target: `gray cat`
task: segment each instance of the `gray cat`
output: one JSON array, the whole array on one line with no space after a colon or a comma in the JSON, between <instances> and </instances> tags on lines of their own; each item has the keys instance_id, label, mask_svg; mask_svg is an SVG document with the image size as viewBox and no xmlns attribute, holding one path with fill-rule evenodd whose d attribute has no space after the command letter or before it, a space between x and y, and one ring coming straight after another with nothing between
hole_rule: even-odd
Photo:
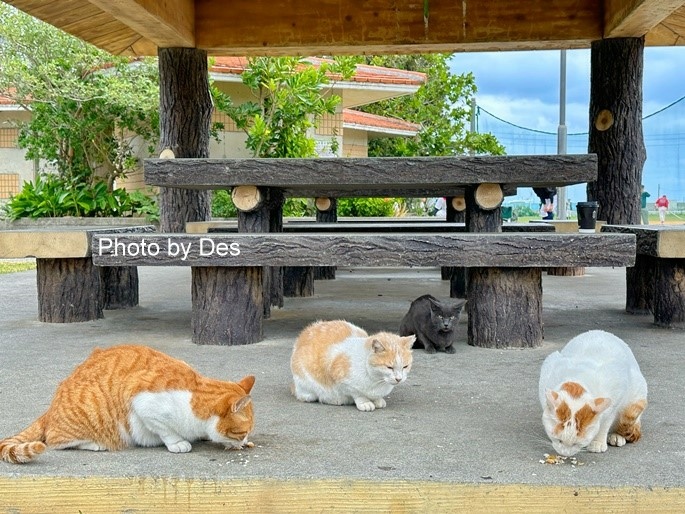
<instances>
[{"instance_id":1,"label":"gray cat","mask_svg":"<svg viewBox=\"0 0 685 514\"><path fill-rule=\"evenodd\" d=\"M411 304L409 310L402 320L399 331L401 336L416 335L415 348L425 347L426 352L433 354L440 350L451 354L456 352L453 344L456 338L455 329L462 309L466 300L453 300L448 303L438 300L429 293L414 300Z\"/></svg>"}]
</instances>

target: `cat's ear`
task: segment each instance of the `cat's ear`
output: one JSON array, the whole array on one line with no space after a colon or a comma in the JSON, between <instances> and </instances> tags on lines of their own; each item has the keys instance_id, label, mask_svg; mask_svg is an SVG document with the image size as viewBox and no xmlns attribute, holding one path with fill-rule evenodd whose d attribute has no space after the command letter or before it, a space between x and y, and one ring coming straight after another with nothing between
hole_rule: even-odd
<instances>
[{"instance_id":1,"label":"cat's ear","mask_svg":"<svg viewBox=\"0 0 685 514\"><path fill-rule=\"evenodd\" d=\"M385 351L385 348L381 342L377 339L373 339L371 345L372 349L374 353L380 353Z\"/></svg>"},{"instance_id":2,"label":"cat's ear","mask_svg":"<svg viewBox=\"0 0 685 514\"><path fill-rule=\"evenodd\" d=\"M611 404L611 400L605 397L601 397L595 399L591 406L594 412L598 414L602 412L608 408Z\"/></svg>"},{"instance_id":3,"label":"cat's ear","mask_svg":"<svg viewBox=\"0 0 685 514\"><path fill-rule=\"evenodd\" d=\"M557 392L550 389L546 389L545 394L548 406L551 410L555 410L561 401Z\"/></svg>"},{"instance_id":4,"label":"cat's ear","mask_svg":"<svg viewBox=\"0 0 685 514\"><path fill-rule=\"evenodd\" d=\"M245 392L249 394L255 382L255 377L252 375L247 375L237 383Z\"/></svg>"},{"instance_id":5,"label":"cat's ear","mask_svg":"<svg viewBox=\"0 0 685 514\"><path fill-rule=\"evenodd\" d=\"M406 349L411 350L415 341L416 341L416 335L408 335L410 336L400 337L399 339L400 343L405 346Z\"/></svg>"},{"instance_id":6,"label":"cat's ear","mask_svg":"<svg viewBox=\"0 0 685 514\"><path fill-rule=\"evenodd\" d=\"M234 413L238 412L247 406L252 401L251 396L247 395L237 399L231 403L231 412Z\"/></svg>"},{"instance_id":7,"label":"cat's ear","mask_svg":"<svg viewBox=\"0 0 685 514\"><path fill-rule=\"evenodd\" d=\"M457 309L461 310L463 308L467 301L465 299L461 299L459 300L455 300L454 303L454 308Z\"/></svg>"},{"instance_id":8,"label":"cat's ear","mask_svg":"<svg viewBox=\"0 0 685 514\"><path fill-rule=\"evenodd\" d=\"M238 412L247 406L252 401L250 395L240 395L232 392L224 395L218 401L216 408L217 413L222 416L225 416L230 413L234 413Z\"/></svg>"}]
</instances>

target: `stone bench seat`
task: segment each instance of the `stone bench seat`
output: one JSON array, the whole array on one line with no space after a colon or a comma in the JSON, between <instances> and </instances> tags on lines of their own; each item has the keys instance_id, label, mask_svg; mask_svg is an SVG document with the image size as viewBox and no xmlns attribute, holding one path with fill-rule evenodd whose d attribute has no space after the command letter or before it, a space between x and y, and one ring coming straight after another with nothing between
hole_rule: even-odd
<instances>
[{"instance_id":1,"label":"stone bench seat","mask_svg":"<svg viewBox=\"0 0 685 514\"><path fill-rule=\"evenodd\" d=\"M155 230L154 226L123 226L96 224L83 224L63 225L49 220L43 223L38 222L33 225L17 223L18 228L0 229L0 259L36 258L37 288L39 312L38 321L56 323L81 322L102 318L104 309L126 308L138 305L138 280L137 269L131 266L95 268L91 260L92 240L93 234L108 234L112 236L128 233L148 233Z\"/></svg>"},{"instance_id":2,"label":"stone bench seat","mask_svg":"<svg viewBox=\"0 0 685 514\"><path fill-rule=\"evenodd\" d=\"M653 314L655 325L668 328L685 328L685 224L681 225L604 225L601 232L609 233L632 234L636 236L636 256L635 265L626 269L626 312L633 314Z\"/></svg>"},{"instance_id":3,"label":"stone bench seat","mask_svg":"<svg viewBox=\"0 0 685 514\"><path fill-rule=\"evenodd\" d=\"M386 267L462 266L469 268L469 280L473 295L496 295L498 302L475 302L469 312L469 343L479 346L502 347L523 347L540 345L542 340L541 302L542 292L541 269L550 266L631 266L635 259L635 235L622 234L489 233L309 233L163 234L98 234L93 237L93 264L101 266L192 266L192 323L193 341L200 344L249 344L262 340L263 301L263 266L339 266Z\"/></svg>"}]
</instances>

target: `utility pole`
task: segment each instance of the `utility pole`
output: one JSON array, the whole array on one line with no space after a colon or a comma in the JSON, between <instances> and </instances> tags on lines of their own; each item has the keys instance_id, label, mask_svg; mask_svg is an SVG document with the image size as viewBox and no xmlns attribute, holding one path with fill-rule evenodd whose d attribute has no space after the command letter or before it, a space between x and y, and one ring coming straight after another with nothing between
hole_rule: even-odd
<instances>
[{"instance_id":1,"label":"utility pole","mask_svg":"<svg viewBox=\"0 0 685 514\"><path fill-rule=\"evenodd\" d=\"M558 138L557 143L557 153L562 155L567 153L567 127L565 123L566 111L566 50L562 49L560 55L560 89ZM561 220L567 220L567 206L566 187L560 187L557 191L557 200L558 218Z\"/></svg>"}]
</instances>

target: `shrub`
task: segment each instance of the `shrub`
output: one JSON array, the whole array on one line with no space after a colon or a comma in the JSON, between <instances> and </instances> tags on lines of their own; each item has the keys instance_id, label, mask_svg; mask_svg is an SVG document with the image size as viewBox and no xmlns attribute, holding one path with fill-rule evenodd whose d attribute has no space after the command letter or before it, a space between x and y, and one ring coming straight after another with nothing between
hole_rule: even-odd
<instances>
[{"instance_id":1,"label":"shrub","mask_svg":"<svg viewBox=\"0 0 685 514\"><path fill-rule=\"evenodd\" d=\"M386 217L394 215L394 199L386 198L340 198L337 203L337 212L338 216L361 217Z\"/></svg>"},{"instance_id":2,"label":"shrub","mask_svg":"<svg viewBox=\"0 0 685 514\"><path fill-rule=\"evenodd\" d=\"M5 207L8 219L75 216L80 217L104 217L111 216L116 217L150 213L154 211L154 200L148 198L144 201L142 193L133 197L124 189L117 189L110 192L105 182L97 181L91 184L75 179L69 179L50 174L46 174L38 177L35 182L26 182L20 192L11 198Z\"/></svg>"}]
</instances>

